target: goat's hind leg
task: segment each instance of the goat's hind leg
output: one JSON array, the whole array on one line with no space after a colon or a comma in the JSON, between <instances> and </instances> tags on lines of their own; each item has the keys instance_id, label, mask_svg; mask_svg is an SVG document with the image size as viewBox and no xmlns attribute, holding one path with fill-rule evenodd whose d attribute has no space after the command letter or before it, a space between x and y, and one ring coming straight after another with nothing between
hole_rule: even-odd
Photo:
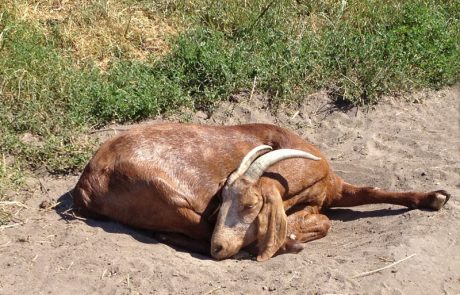
<instances>
[{"instance_id":1,"label":"goat's hind leg","mask_svg":"<svg viewBox=\"0 0 460 295\"><path fill-rule=\"evenodd\" d=\"M322 238L326 236L331 226L331 223L328 217L322 214L312 213L307 210L301 210L288 216L288 235L285 243L281 249L279 250L277 254L286 253L299 253L304 247L303 243Z\"/></svg>"},{"instance_id":2,"label":"goat's hind leg","mask_svg":"<svg viewBox=\"0 0 460 295\"><path fill-rule=\"evenodd\" d=\"M450 197L450 194L443 190L427 192L391 192L372 187L361 187L352 185L347 183L343 183L341 196L333 201L330 207L348 207L366 204L384 203L400 205L415 209L424 209L439 210L446 204Z\"/></svg>"}]
</instances>

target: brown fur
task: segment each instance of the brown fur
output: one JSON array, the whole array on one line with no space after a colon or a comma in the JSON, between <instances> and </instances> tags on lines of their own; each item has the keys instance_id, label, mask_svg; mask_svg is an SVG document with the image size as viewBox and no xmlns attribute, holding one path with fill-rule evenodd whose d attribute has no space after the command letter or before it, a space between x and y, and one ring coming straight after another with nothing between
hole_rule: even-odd
<instances>
[{"instance_id":1,"label":"brown fur","mask_svg":"<svg viewBox=\"0 0 460 295\"><path fill-rule=\"evenodd\" d=\"M174 244L174 238L168 239L167 233L179 233L185 235L194 245L210 245L202 241L210 241L216 221L216 211L221 190L227 177L235 170L246 153L256 146L266 144L276 149L288 148L306 151L321 158L321 160L291 159L280 162L269 168L256 184L251 187L263 204L257 208L255 225L248 231L245 241L220 259L259 239L259 260L266 260L277 252L299 252L301 242L305 242L325 236L331 223L320 211L325 208L337 206L343 207L371 203L391 203L413 208L423 208L440 209L450 196L444 191L423 193L417 192L394 193L367 187L357 187L346 183L332 172L328 163L318 149L292 132L273 125L253 124L234 126L210 126L170 124L144 126L130 130L104 143L96 153L83 172L73 192L75 206L83 215L108 217L131 226L166 233L161 239ZM252 210L242 209L238 214L242 218ZM201 246L201 252L209 253L209 247ZM234 197L245 203L244 194ZM181 239L180 245L187 244ZM199 246L189 246L195 250Z\"/></svg>"}]
</instances>

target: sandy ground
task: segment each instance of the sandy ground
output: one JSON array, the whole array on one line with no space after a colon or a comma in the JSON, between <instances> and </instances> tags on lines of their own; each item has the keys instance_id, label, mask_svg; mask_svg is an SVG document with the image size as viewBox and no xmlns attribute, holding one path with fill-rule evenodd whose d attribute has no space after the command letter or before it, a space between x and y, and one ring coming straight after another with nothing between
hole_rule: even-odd
<instances>
[{"instance_id":1,"label":"sandy ground","mask_svg":"<svg viewBox=\"0 0 460 295\"><path fill-rule=\"evenodd\" d=\"M357 207L350 209L336 208L327 213L334 223L328 237L309 243L301 253L277 256L264 263L259 263L246 256L218 262L203 256L177 250L156 241L149 235L112 222L73 219L64 211L70 206L65 197L59 200L65 201L54 209L43 210L38 207L42 201L54 202L75 185L78 176L56 177L46 175L28 180L29 189L16 196L17 200L27 205L27 209L18 208L17 223L0 231L0 294L356 294L460 294L460 109L460 87L435 92L423 92L410 97L412 102L397 102L389 97L376 108L360 109L354 108L345 112L335 110L323 92L307 97L300 108L279 107L275 116L262 97L255 96L248 102L248 95L242 94L237 103L223 103L210 118L204 113L191 114L192 121L207 124L231 124L251 122L270 122L289 128L319 146L328 157L336 171L349 182L397 190L424 190L447 189L454 197L440 212L410 210L396 206L382 204ZM352 278L358 274L387 266L406 257L410 258L387 269L365 276ZM107 137L115 133L110 131L97 135Z\"/></svg>"}]
</instances>

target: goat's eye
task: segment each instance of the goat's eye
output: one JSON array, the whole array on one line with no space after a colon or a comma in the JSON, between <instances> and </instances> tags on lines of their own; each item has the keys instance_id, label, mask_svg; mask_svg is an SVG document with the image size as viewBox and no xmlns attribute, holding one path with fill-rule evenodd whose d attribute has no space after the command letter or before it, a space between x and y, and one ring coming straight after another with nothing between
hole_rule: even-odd
<instances>
[{"instance_id":1,"label":"goat's eye","mask_svg":"<svg viewBox=\"0 0 460 295\"><path fill-rule=\"evenodd\" d=\"M242 208L247 209L252 209L257 205L255 204L246 204L242 206L244 207Z\"/></svg>"}]
</instances>

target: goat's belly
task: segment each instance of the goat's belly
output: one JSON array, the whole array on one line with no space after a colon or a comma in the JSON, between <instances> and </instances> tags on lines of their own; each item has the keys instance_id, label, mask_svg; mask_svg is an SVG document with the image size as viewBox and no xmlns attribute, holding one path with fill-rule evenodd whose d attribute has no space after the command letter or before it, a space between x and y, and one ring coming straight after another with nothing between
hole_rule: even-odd
<instances>
[{"instance_id":1,"label":"goat's belly","mask_svg":"<svg viewBox=\"0 0 460 295\"><path fill-rule=\"evenodd\" d=\"M154 188L137 185L131 185L129 189L122 192L106 194L100 204L100 214L130 226L153 231L178 232L190 236L202 238L207 238L211 233L210 227L203 223L200 215L193 210L173 202L170 196L165 196Z\"/></svg>"}]
</instances>

